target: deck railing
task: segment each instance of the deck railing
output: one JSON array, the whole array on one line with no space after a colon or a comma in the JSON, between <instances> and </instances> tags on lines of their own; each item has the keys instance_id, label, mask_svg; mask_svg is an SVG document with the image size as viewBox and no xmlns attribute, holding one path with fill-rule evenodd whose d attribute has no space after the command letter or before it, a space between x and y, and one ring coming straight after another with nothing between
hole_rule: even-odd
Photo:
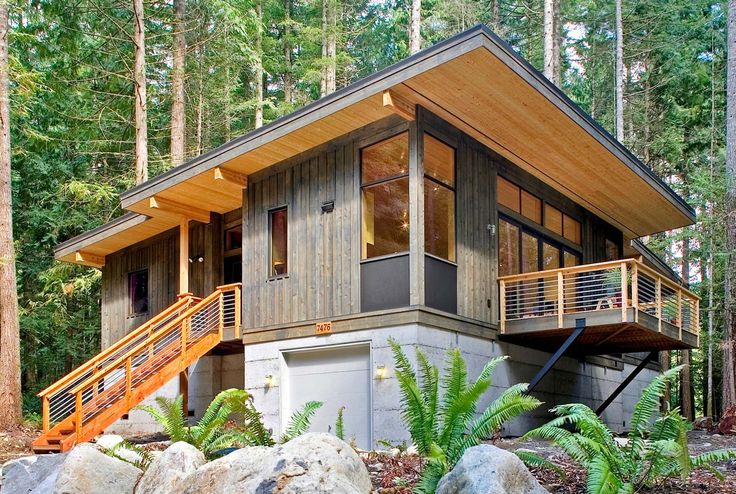
<instances>
[{"instance_id":1,"label":"deck railing","mask_svg":"<svg viewBox=\"0 0 736 494\"><path fill-rule=\"evenodd\" d=\"M666 324L676 327L682 340L682 330L699 335L699 297L636 259L621 260L500 277L500 329L503 334L509 321L553 316L557 318L556 328L564 328L564 315L607 310L620 312L619 323L636 322L640 312L646 313L655 319L659 333ZM633 317L629 315L629 309L635 309Z\"/></svg>"}]
</instances>

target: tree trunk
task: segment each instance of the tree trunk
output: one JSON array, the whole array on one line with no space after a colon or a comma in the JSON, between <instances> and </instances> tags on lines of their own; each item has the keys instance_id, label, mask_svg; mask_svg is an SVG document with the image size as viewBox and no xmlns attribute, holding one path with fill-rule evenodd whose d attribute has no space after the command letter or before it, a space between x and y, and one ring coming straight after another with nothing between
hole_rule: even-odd
<instances>
[{"instance_id":1,"label":"tree trunk","mask_svg":"<svg viewBox=\"0 0 736 494\"><path fill-rule=\"evenodd\" d=\"M176 166L184 162L185 152L185 90L184 86L185 68L186 44L184 32L185 6L185 0L174 0L173 50L172 83L171 128L170 148L172 165Z\"/></svg>"},{"instance_id":2,"label":"tree trunk","mask_svg":"<svg viewBox=\"0 0 736 494\"><path fill-rule=\"evenodd\" d=\"M492 9L491 26L494 31L500 36L502 35L502 30L500 8L500 0L493 0Z\"/></svg>"},{"instance_id":3,"label":"tree trunk","mask_svg":"<svg viewBox=\"0 0 736 494\"><path fill-rule=\"evenodd\" d=\"M332 93L336 90L336 45L337 17L336 13L337 9L336 0L323 0L322 7L322 50L323 60L321 90L321 96L325 96Z\"/></svg>"},{"instance_id":4,"label":"tree trunk","mask_svg":"<svg viewBox=\"0 0 736 494\"><path fill-rule=\"evenodd\" d=\"M624 75L623 52L623 37L622 14L622 0L616 0L615 5L615 24L616 32L615 55L615 126L616 138L622 143L624 139L624 125L623 114L624 110L623 106L624 102Z\"/></svg>"},{"instance_id":5,"label":"tree trunk","mask_svg":"<svg viewBox=\"0 0 736 494\"><path fill-rule=\"evenodd\" d=\"M283 77L284 89L284 101L288 104L293 103L293 89L294 85L293 76L292 50L291 33L291 0L284 0L284 33L283 42L285 66Z\"/></svg>"},{"instance_id":6,"label":"tree trunk","mask_svg":"<svg viewBox=\"0 0 736 494\"><path fill-rule=\"evenodd\" d=\"M680 406L682 415L689 421L694 421L694 413L692 396L691 362L689 350L681 350L683 368L681 376L680 395ZM685 287L689 286L690 271L689 260L689 238L687 237L683 240L682 251L682 277Z\"/></svg>"},{"instance_id":7,"label":"tree trunk","mask_svg":"<svg viewBox=\"0 0 736 494\"><path fill-rule=\"evenodd\" d=\"M736 342L736 207L736 0L729 0L728 5L726 117L726 220L725 224L726 248L725 285L724 301L725 323L723 334L723 369L722 406L724 410L729 406L736 405L735 366L734 354Z\"/></svg>"},{"instance_id":8,"label":"tree trunk","mask_svg":"<svg viewBox=\"0 0 736 494\"><path fill-rule=\"evenodd\" d=\"M136 185L148 180L147 121L147 103L145 57L144 0L133 0L134 28L134 36L133 40L135 52L134 70L135 112L135 157Z\"/></svg>"},{"instance_id":9,"label":"tree trunk","mask_svg":"<svg viewBox=\"0 0 736 494\"><path fill-rule=\"evenodd\" d=\"M258 0L256 4L256 50L255 57L255 97L256 101L255 116L255 129L259 128L263 126L263 104L264 100L263 87L263 59L262 36L263 13L262 12L262 0Z\"/></svg>"},{"instance_id":10,"label":"tree trunk","mask_svg":"<svg viewBox=\"0 0 736 494\"><path fill-rule=\"evenodd\" d=\"M559 21L559 0L544 0L544 48L543 46L544 63L543 72L546 77L556 85L560 87L560 44Z\"/></svg>"},{"instance_id":11,"label":"tree trunk","mask_svg":"<svg viewBox=\"0 0 736 494\"><path fill-rule=\"evenodd\" d=\"M659 354L659 358L660 368L661 372L664 372L670 368L670 351L661 351ZM670 397L671 387L669 383L665 386L665 391L662 397L661 402L661 409L664 411L669 410L670 406Z\"/></svg>"},{"instance_id":12,"label":"tree trunk","mask_svg":"<svg viewBox=\"0 0 736 494\"><path fill-rule=\"evenodd\" d=\"M421 0L412 0L411 4L411 8L409 30L409 48L410 54L414 54L421 50L421 34L420 30L421 20Z\"/></svg>"},{"instance_id":13,"label":"tree trunk","mask_svg":"<svg viewBox=\"0 0 736 494\"><path fill-rule=\"evenodd\" d=\"M12 209L9 89L8 36L9 29L8 0L0 0L0 384L0 429L5 429L20 424L22 420L21 404L20 345L15 257L13 241Z\"/></svg>"}]
</instances>

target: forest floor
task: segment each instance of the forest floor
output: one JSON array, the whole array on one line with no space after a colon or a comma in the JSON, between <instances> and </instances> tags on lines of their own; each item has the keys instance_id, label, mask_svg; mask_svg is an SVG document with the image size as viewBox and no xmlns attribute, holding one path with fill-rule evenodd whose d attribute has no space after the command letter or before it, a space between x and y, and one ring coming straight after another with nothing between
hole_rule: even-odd
<instances>
[{"instance_id":1,"label":"forest floor","mask_svg":"<svg viewBox=\"0 0 736 494\"><path fill-rule=\"evenodd\" d=\"M25 425L6 431L0 431L0 466L8 461L33 454L31 450L31 442L41 434L41 431L34 427Z\"/></svg>"},{"instance_id":2,"label":"forest floor","mask_svg":"<svg viewBox=\"0 0 736 494\"><path fill-rule=\"evenodd\" d=\"M564 479L549 470L533 469L532 473L543 486L552 494L586 494L586 472L572 461L558 448L545 441L520 441L516 439L503 439L494 443L498 447L512 451L520 448L532 450L557 464L565 473ZM364 458L370 472L375 491L380 494L410 494L413 486L420 474L421 464L418 456L407 456L393 457L387 454L372 453ZM678 478L665 479L651 489L642 491L651 494L736 494L736 460L716 465L725 477L724 483L710 472L703 470L693 472L685 481ZM690 453L696 454L717 449L736 448L736 436L723 436L702 431L694 431L689 434Z\"/></svg>"}]
</instances>

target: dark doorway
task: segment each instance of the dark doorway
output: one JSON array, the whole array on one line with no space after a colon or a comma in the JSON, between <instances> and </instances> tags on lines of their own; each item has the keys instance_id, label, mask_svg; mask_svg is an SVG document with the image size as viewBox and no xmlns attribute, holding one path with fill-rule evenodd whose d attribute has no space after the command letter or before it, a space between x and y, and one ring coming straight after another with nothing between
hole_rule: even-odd
<instances>
[{"instance_id":1,"label":"dark doorway","mask_svg":"<svg viewBox=\"0 0 736 494\"><path fill-rule=\"evenodd\" d=\"M224 258L224 284L238 283L242 281L242 259L240 255L236 256L232 256Z\"/></svg>"}]
</instances>

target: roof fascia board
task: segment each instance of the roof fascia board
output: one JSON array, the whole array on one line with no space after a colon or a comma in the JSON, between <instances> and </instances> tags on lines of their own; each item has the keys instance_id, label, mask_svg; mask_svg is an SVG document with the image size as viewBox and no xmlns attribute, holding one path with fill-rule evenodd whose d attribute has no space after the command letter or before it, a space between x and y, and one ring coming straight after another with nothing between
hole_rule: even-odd
<instances>
[{"instance_id":1,"label":"roof fascia board","mask_svg":"<svg viewBox=\"0 0 736 494\"><path fill-rule=\"evenodd\" d=\"M122 208L126 208L179 182L196 176L260 146L292 132L326 116L390 88L413 76L431 69L446 61L483 46L484 32L483 26L478 26L429 48L320 99L245 135L235 139L157 177L128 190L120 195Z\"/></svg>"},{"instance_id":2,"label":"roof fascia board","mask_svg":"<svg viewBox=\"0 0 736 494\"><path fill-rule=\"evenodd\" d=\"M54 257L57 259L81 250L90 245L110 237L111 236L143 223L149 219L147 216L137 213L128 212L117 218L111 221L65 241L54 247Z\"/></svg>"}]
</instances>

